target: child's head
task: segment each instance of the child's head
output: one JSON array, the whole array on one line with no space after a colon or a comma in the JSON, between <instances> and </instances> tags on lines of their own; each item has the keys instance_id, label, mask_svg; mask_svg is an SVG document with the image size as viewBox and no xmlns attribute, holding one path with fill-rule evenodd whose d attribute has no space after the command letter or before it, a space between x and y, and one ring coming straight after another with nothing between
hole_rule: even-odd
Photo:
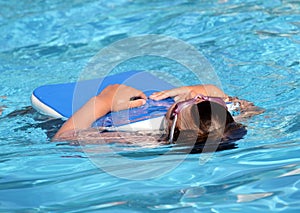
<instances>
[{"instance_id":1,"label":"child's head","mask_svg":"<svg viewBox=\"0 0 300 213\"><path fill-rule=\"evenodd\" d=\"M183 144L188 141L189 144L192 140L194 144L204 143L210 139L209 142L213 141L218 143L223 142L227 142L241 139L246 133L245 127L243 125L236 123L230 113L229 113L223 100L219 98L209 98L201 95L201 98L197 100L196 98L174 104L169 110L166 116L168 123L168 139L171 143L173 142Z\"/></svg>"}]
</instances>

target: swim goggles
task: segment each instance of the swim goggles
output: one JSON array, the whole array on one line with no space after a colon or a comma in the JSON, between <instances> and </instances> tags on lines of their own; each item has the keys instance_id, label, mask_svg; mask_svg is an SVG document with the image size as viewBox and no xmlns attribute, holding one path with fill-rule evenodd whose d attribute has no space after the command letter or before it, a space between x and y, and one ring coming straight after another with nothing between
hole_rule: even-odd
<instances>
[{"instance_id":1,"label":"swim goggles","mask_svg":"<svg viewBox=\"0 0 300 213\"><path fill-rule=\"evenodd\" d=\"M202 101L209 101L214 102L223 106L227 109L227 108L226 104L222 98L218 97L213 97L205 96L201 94L199 94L194 97L194 98L184 101L178 102L174 107L171 112L170 116L170 120L174 121L172 123L172 124L169 136L169 142L172 143L173 143L174 138L174 134L177 120L178 116L179 113L185 108L196 103L198 103Z\"/></svg>"}]
</instances>

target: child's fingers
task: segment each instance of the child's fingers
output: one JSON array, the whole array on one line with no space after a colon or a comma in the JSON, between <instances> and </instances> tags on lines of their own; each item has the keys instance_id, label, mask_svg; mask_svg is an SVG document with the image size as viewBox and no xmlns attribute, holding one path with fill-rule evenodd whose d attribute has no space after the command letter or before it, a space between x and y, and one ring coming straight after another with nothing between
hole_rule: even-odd
<instances>
[{"instance_id":1,"label":"child's fingers","mask_svg":"<svg viewBox=\"0 0 300 213\"><path fill-rule=\"evenodd\" d=\"M156 100L160 100L170 97L170 93L169 95L170 91L169 90L165 90L167 91L156 92L149 96L150 99Z\"/></svg>"},{"instance_id":2,"label":"child's fingers","mask_svg":"<svg viewBox=\"0 0 300 213\"><path fill-rule=\"evenodd\" d=\"M129 108L132 108L139 107L145 104L146 102L146 100L144 99L139 99L131 101L129 103Z\"/></svg>"},{"instance_id":3,"label":"child's fingers","mask_svg":"<svg viewBox=\"0 0 300 213\"><path fill-rule=\"evenodd\" d=\"M141 98L146 100L147 98L147 97L144 93L140 93L139 95Z\"/></svg>"}]
</instances>

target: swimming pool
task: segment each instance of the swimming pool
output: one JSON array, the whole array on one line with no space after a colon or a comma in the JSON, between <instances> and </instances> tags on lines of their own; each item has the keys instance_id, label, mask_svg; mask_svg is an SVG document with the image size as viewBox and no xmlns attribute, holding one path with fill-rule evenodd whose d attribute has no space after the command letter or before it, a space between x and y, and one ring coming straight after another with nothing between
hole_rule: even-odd
<instances>
[{"instance_id":1,"label":"swimming pool","mask_svg":"<svg viewBox=\"0 0 300 213\"><path fill-rule=\"evenodd\" d=\"M0 212L148 212L152 211L195 212L299 212L300 186L300 150L299 146L300 126L299 102L300 42L300 5L298 1L289 0L259 1L222 0L216 1L127 1L123 0L103 1L89 0L81 1L14 1L0 1L0 59L0 105L5 106L0 123L0 178ZM182 40L198 49L212 64L221 81L223 89L229 94L253 101L257 105L266 109L264 114L251 118L243 122L248 126L248 134L237 143L239 148L210 154L200 154L188 155L186 159L175 168L153 179L143 180L126 180L109 174L95 166L79 146L71 146L61 143L51 143L39 124L45 122L43 117L28 111L13 117L10 113L30 105L30 96L33 90L40 85L76 81L89 59L102 48L118 40L144 34L160 34L174 37ZM156 153L165 152L164 148L154 148L142 149L131 147L115 147L125 156L141 159L154 157ZM118 166L109 163L115 156L109 153L98 153L98 158L103 159L111 170L119 171L125 174L136 172L136 168L128 164ZM170 67L156 64L154 59L145 65L140 63L128 65L128 69L160 69L166 72L173 72ZM163 164L167 161L175 161L182 156L173 154L156 164ZM145 164L141 171L147 173L147 169L154 169L149 165ZM209 157L207 162L202 161Z\"/></svg>"}]
</instances>

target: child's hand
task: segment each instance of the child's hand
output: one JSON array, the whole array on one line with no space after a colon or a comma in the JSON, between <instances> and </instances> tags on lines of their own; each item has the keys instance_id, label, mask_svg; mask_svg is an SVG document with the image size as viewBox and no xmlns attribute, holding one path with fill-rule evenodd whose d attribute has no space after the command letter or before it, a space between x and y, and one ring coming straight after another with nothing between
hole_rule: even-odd
<instances>
[{"instance_id":1,"label":"child's hand","mask_svg":"<svg viewBox=\"0 0 300 213\"><path fill-rule=\"evenodd\" d=\"M165 99L170 97L174 98L175 101L184 100L189 99L195 96L196 94L191 88L187 86L182 86L184 87L174 88L174 89L157 92L156 92L149 96L149 98L150 98L157 101L160 100Z\"/></svg>"},{"instance_id":2,"label":"child's hand","mask_svg":"<svg viewBox=\"0 0 300 213\"><path fill-rule=\"evenodd\" d=\"M146 102L147 97L146 96L143 92L134 88L124 85L116 84L106 87L97 97L101 98L102 102L102 106L105 103L108 108L109 106L109 111L118 111L130 108L138 107L144 105Z\"/></svg>"}]
</instances>

